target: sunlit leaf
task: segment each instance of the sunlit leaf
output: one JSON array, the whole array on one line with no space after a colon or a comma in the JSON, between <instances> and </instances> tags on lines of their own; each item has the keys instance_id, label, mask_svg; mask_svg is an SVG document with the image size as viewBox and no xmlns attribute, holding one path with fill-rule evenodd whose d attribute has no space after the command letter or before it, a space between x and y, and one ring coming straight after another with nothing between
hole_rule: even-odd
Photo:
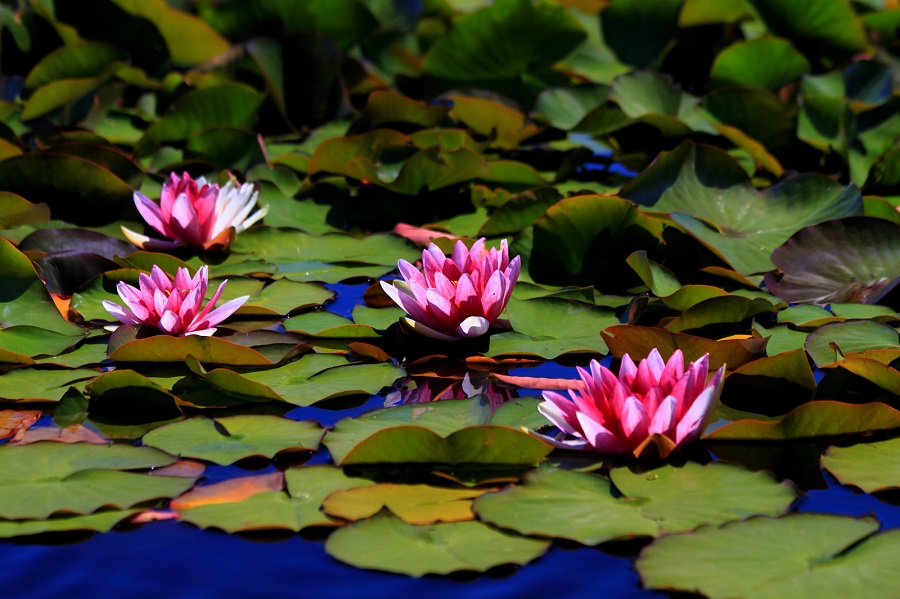
<instances>
[{"instance_id":1,"label":"sunlit leaf","mask_svg":"<svg viewBox=\"0 0 900 599\"><path fill-rule=\"evenodd\" d=\"M418 577L429 573L444 574L462 570L483 571L497 565L509 563L526 563L542 555L549 547L549 542L505 534L478 522L440 523L428 526L413 526L387 514L380 514L370 519L361 521L333 533L326 542L326 551L338 560L359 567L396 572Z\"/></svg>"},{"instance_id":2,"label":"sunlit leaf","mask_svg":"<svg viewBox=\"0 0 900 599\"><path fill-rule=\"evenodd\" d=\"M174 423L155 429L143 437L143 444L159 448L174 455L201 459L225 465L253 456L262 456L270 458L283 451L312 451L316 449L324 431L313 421L295 421L279 417L263 415L239 415L213 419L203 418L194 418Z\"/></svg>"},{"instance_id":3,"label":"sunlit leaf","mask_svg":"<svg viewBox=\"0 0 900 599\"><path fill-rule=\"evenodd\" d=\"M667 536L656 541L643 551L636 564L645 585L651 588L700 592L709 598L744 597L751 599L783 597L816 597L839 598L855 592L860 580L865 580L867 597L890 598L900 581L892 557L900 542L900 534L894 531L873 535L879 527L878 521L870 517L855 519L842 516L819 514L795 514L780 519L758 518L729 524L720 528L705 527L693 533Z\"/></svg>"},{"instance_id":4,"label":"sunlit leaf","mask_svg":"<svg viewBox=\"0 0 900 599\"><path fill-rule=\"evenodd\" d=\"M332 516L355 521L373 516L383 509L387 509L408 524L427 525L439 522L457 522L475 519L471 507L473 499L487 492L490 489L456 489L418 485L378 484L333 493L323 502L323 511Z\"/></svg>"},{"instance_id":5,"label":"sunlit leaf","mask_svg":"<svg viewBox=\"0 0 900 599\"><path fill-rule=\"evenodd\" d=\"M155 449L125 445L96 445L81 443L72 445L45 442L22 446L5 445L0 447L0 513L6 519L41 519L58 512L88 514L104 506L128 507L151 499L175 496L192 486L195 480L175 477L155 477L123 470L144 469L172 464L176 458ZM27 502L20 501L23 496L30 497Z\"/></svg>"}]
</instances>

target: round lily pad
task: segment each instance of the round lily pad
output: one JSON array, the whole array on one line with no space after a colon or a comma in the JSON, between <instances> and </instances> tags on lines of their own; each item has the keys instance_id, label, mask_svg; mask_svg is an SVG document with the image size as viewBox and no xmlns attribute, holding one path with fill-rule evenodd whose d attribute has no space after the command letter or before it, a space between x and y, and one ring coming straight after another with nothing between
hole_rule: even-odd
<instances>
[{"instance_id":1,"label":"round lily pad","mask_svg":"<svg viewBox=\"0 0 900 599\"><path fill-rule=\"evenodd\" d=\"M334 532L326 542L326 551L337 559L354 566L400 573L418 577L428 574L446 574L465 570L481 572L502 564L523 564L535 559L547 551L550 542L507 534L475 521L433 524L426 526L410 525L393 516L381 513L375 516Z\"/></svg>"}]
</instances>

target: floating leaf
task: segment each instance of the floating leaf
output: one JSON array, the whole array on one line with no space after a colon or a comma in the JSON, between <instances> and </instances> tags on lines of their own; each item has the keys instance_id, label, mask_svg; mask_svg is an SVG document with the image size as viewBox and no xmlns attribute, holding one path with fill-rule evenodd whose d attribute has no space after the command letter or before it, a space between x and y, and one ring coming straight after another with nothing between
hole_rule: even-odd
<instances>
[{"instance_id":1,"label":"floating leaf","mask_svg":"<svg viewBox=\"0 0 900 599\"><path fill-rule=\"evenodd\" d=\"M344 395L361 394L374 394L404 375L405 371L390 363L376 364L349 364L344 356L318 354L311 354L276 369L263 370L242 375L247 379L265 385L293 404L303 406L311 405L321 400Z\"/></svg>"},{"instance_id":2,"label":"floating leaf","mask_svg":"<svg viewBox=\"0 0 900 599\"><path fill-rule=\"evenodd\" d=\"M288 492L281 491L280 473L234 479L199 488L174 500L171 506L179 512L180 519L204 528L214 527L229 532L235 532L268 529L285 529L297 532L305 528L318 526L327 527L340 526L339 522L323 513L320 507L325 498L334 492L373 484L370 480L347 477L342 470L328 465L288 469L284 475Z\"/></svg>"},{"instance_id":3,"label":"floating leaf","mask_svg":"<svg viewBox=\"0 0 900 599\"><path fill-rule=\"evenodd\" d=\"M766 273L765 282L770 292L790 302L824 304L851 302L875 303L900 281L900 225L875 217L855 217L835 220L807 227L797 232L772 252L771 260L781 273L772 272Z\"/></svg>"},{"instance_id":4,"label":"floating leaf","mask_svg":"<svg viewBox=\"0 0 900 599\"><path fill-rule=\"evenodd\" d=\"M858 190L852 186L844 187L820 175L804 174L790 177L761 193L754 188L742 168L721 150L686 142L673 151L661 154L655 163L622 189L621 195L651 209L671 213L674 220L703 243L722 256L741 274L750 275L772 269L769 255L799 229L831 219L861 213L862 205ZM759 222L758 214L767 214L764 224ZM700 220L711 222L713 226L706 225Z\"/></svg>"},{"instance_id":5,"label":"floating leaf","mask_svg":"<svg viewBox=\"0 0 900 599\"><path fill-rule=\"evenodd\" d=\"M488 355L494 357L505 355L535 355L550 359L568 353L605 353L607 348L600 334L603 329L619 321L613 310L560 298L546 297L526 300L511 299L507 306L507 312L513 331L501 333L492 337Z\"/></svg>"},{"instance_id":6,"label":"floating leaf","mask_svg":"<svg viewBox=\"0 0 900 599\"><path fill-rule=\"evenodd\" d=\"M696 361L706 353L710 354L709 364L711 369L716 369L724 365L731 369L739 367L762 356L767 340L757 339L728 339L716 341L661 329L631 325L617 325L606 328L601 334L615 357L620 358L627 353L635 361L645 359L655 347L666 360L677 349L682 350L686 361Z\"/></svg>"},{"instance_id":7,"label":"floating leaf","mask_svg":"<svg viewBox=\"0 0 900 599\"><path fill-rule=\"evenodd\" d=\"M490 490L488 489L453 489L423 485L377 484L369 486L336 492L326 498L322 507L323 511L332 516L355 521L373 516L383 509L387 509L408 524L427 525L439 522L458 522L475 519L471 507L473 499Z\"/></svg>"},{"instance_id":8,"label":"floating leaf","mask_svg":"<svg viewBox=\"0 0 900 599\"><path fill-rule=\"evenodd\" d=\"M54 218L63 219L78 225L94 225L110 223L122 214L125 207L133 205L132 188L110 171L82 158L70 156L49 154L29 154L7 158L0 163L0 188L17 194L32 202L43 202L49 207ZM45 176L50 171L55 175L50 179Z\"/></svg>"},{"instance_id":9,"label":"floating leaf","mask_svg":"<svg viewBox=\"0 0 900 599\"><path fill-rule=\"evenodd\" d=\"M113 529L116 525L141 511L133 508L132 510L110 510L82 516L57 517L46 520L6 520L0 521L0 538L22 537L32 535L73 531L90 531L105 533Z\"/></svg>"},{"instance_id":10,"label":"floating leaf","mask_svg":"<svg viewBox=\"0 0 900 599\"><path fill-rule=\"evenodd\" d=\"M846 353L877 349L894 349L899 347L897 331L888 325L872 321L862 320L854 320L823 325L808 335L805 342L804 347L818 367L833 363L841 359Z\"/></svg>"},{"instance_id":11,"label":"floating leaf","mask_svg":"<svg viewBox=\"0 0 900 599\"><path fill-rule=\"evenodd\" d=\"M777 422L769 422L750 420L736 421L717 429L708 435L709 439L719 441L742 440L765 441L783 441L868 433L900 427L900 412L882 403L872 403L856 405L824 400L819 400L800 405Z\"/></svg>"},{"instance_id":12,"label":"floating leaf","mask_svg":"<svg viewBox=\"0 0 900 599\"><path fill-rule=\"evenodd\" d=\"M0 445L0 516L7 519L42 519L58 512L89 514L102 507L111 505L125 508L154 498L173 497L194 485L194 479L150 476L121 470L150 468L172 464L176 459L155 449L122 445L95 445L79 443L73 445L46 442L22 446ZM30 497L27 502L20 501L23 496Z\"/></svg>"},{"instance_id":13,"label":"floating leaf","mask_svg":"<svg viewBox=\"0 0 900 599\"><path fill-rule=\"evenodd\" d=\"M110 359L122 362L182 362L189 356L193 356L202 363L226 365L255 366L270 366L274 363L256 350L232 343L222 338L191 335L180 337L165 335L157 335L129 341L119 346L109 355Z\"/></svg>"},{"instance_id":14,"label":"floating leaf","mask_svg":"<svg viewBox=\"0 0 900 599\"><path fill-rule=\"evenodd\" d=\"M95 370L85 368L71 369L55 369L43 367L17 368L4 374L0 380L0 396L3 400L16 402L29 401L55 402L60 400L69 386L96 377L99 373Z\"/></svg>"},{"instance_id":15,"label":"floating leaf","mask_svg":"<svg viewBox=\"0 0 900 599\"><path fill-rule=\"evenodd\" d=\"M788 40L772 37L764 37L737 42L722 51L716 57L710 73L711 84L716 86L735 85L760 88L775 92L785 85L798 79L810 69L810 65L806 58L792 46Z\"/></svg>"},{"instance_id":16,"label":"floating leaf","mask_svg":"<svg viewBox=\"0 0 900 599\"><path fill-rule=\"evenodd\" d=\"M311 421L295 421L280 417L264 415L239 415L213 419L205 418L192 418L157 428L145 435L142 440L144 445L156 447L174 455L201 459L224 465L231 464L239 460L256 456L271 458L282 451L315 451L324 432L317 424Z\"/></svg>"},{"instance_id":17,"label":"floating leaf","mask_svg":"<svg viewBox=\"0 0 900 599\"><path fill-rule=\"evenodd\" d=\"M494 566L510 563L521 564L535 559L548 550L549 542L506 534L478 522L440 523L428 526L413 526L387 514L380 514L370 519L361 521L333 533L326 542L326 551L337 559L354 566L400 573L418 577L428 574L444 574L464 570L484 571Z\"/></svg>"},{"instance_id":18,"label":"floating leaf","mask_svg":"<svg viewBox=\"0 0 900 599\"><path fill-rule=\"evenodd\" d=\"M821 465L830 472L844 485L855 485L867 493L871 493L900 487L900 471L898 457L900 453L900 438L883 441L857 444L849 447L830 447L822 458Z\"/></svg>"},{"instance_id":19,"label":"floating leaf","mask_svg":"<svg viewBox=\"0 0 900 599\"><path fill-rule=\"evenodd\" d=\"M867 597L891 598L900 581L893 562L893 555L900 543L900 532L891 531L871 536L880 526L874 518L855 519L841 516L818 514L795 514L780 519L758 518L729 524L720 528L705 527L693 533L667 536L654 542L641 553L636 565L645 585L654 589L679 590L698 592L714 599L739 596L754 599L782 597L803 597L840 598L858 591L859 580L865 580Z\"/></svg>"}]
</instances>

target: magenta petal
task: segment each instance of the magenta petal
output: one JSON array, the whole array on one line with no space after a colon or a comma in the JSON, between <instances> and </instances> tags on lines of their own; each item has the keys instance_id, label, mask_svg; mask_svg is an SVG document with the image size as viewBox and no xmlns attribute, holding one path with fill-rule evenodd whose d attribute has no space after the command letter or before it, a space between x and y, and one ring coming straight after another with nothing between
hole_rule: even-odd
<instances>
[{"instance_id":1,"label":"magenta petal","mask_svg":"<svg viewBox=\"0 0 900 599\"><path fill-rule=\"evenodd\" d=\"M201 325L205 328L213 327L229 317L249 299L249 296L243 296L231 300L225 303L208 314L202 322L191 323L191 330L197 328Z\"/></svg>"},{"instance_id":2,"label":"magenta petal","mask_svg":"<svg viewBox=\"0 0 900 599\"><path fill-rule=\"evenodd\" d=\"M133 196L136 208L146 223L166 237L173 237L172 233L160 208L157 204L153 202L143 194L139 192L135 192Z\"/></svg>"},{"instance_id":3,"label":"magenta petal","mask_svg":"<svg viewBox=\"0 0 900 599\"><path fill-rule=\"evenodd\" d=\"M102 303L103 307L108 311L112 317L124 324L140 324L141 320L135 317L135 315L129 310L109 300L103 300Z\"/></svg>"},{"instance_id":4,"label":"magenta petal","mask_svg":"<svg viewBox=\"0 0 900 599\"><path fill-rule=\"evenodd\" d=\"M625 453L630 449L615 435L599 423L581 413L577 413L577 417L585 438L598 452L605 453Z\"/></svg>"}]
</instances>

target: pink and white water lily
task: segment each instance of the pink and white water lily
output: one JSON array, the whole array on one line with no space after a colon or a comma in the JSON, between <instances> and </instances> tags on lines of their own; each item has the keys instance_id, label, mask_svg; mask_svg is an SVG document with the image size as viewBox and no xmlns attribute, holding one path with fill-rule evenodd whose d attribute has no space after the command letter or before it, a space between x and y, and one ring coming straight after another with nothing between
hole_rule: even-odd
<instances>
[{"instance_id":1,"label":"pink and white water lily","mask_svg":"<svg viewBox=\"0 0 900 599\"><path fill-rule=\"evenodd\" d=\"M666 362L655 348L637 366L626 353L622 359L618 377L595 360L591 361L589 370L578 368L581 384L568 392L568 398L554 391L543 391L544 400L538 410L565 434L575 438L566 439L544 438L560 448L595 450L611 454L632 453L638 457L649 445L654 444L660 457L665 457L673 450L698 438L720 395L725 371L724 365L708 380L709 354L685 367L683 353L677 349Z\"/></svg>"},{"instance_id":2,"label":"pink and white water lily","mask_svg":"<svg viewBox=\"0 0 900 599\"><path fill-rule=\"evenodd\" d=\"M179 268L173 280L155 264L149 275L142 272L139 276L139 289L124 282L118 282L117 291L125 306L106 300L102 302L105 309L121 323L153 326L170 335L177 336L191 335L210 336L216 331L215 326L230 316L248 300L250 296L244 296L230 300L216 309L215 305L226 286L227 280L221 283L211 299L204 305L204 299L208 284L208 266L201 267L191 279L187 268Z\"/></svg>"},{"instance_id":3,"label":"pink and white water lily","mask_svg":"<svg viewBox=\"0 0 900 599\"><path fill-rule=\"evenodd\" d=\"M123 233L129 241L146 250L170 250L180 247L187 247L204 250L224 249L234 240L235 236L260 220L268 211L268 205L253 212L259 193L252 184L230 181L221 188L216 184L210 184L202 177L193 180L187 172L180 177L173 173L163 186L159 206L140 192L134 192L135 205L146 223L168 239L153 239L122 226Z\"/></svg>"},{"instance_id":4,"label":"pink and white water lily","mask_svg":"<svg viewBox=\"0 0 900 599\"><path fill-rule=\"evenodd\" d=\"M450 341L481 336L496 322L509 300L520 271L520 258L509 259L507 240L501 241L500 249L486 247L485 237L474 242L470 250L462 241L457 241L449 258L434 244L430 244L422 253L423 272L405 260L399 260L398 267L403 280L381 281L382 289L410 316L404 321L412 330L426 336Z\"/></svg>"}]
</instances>

